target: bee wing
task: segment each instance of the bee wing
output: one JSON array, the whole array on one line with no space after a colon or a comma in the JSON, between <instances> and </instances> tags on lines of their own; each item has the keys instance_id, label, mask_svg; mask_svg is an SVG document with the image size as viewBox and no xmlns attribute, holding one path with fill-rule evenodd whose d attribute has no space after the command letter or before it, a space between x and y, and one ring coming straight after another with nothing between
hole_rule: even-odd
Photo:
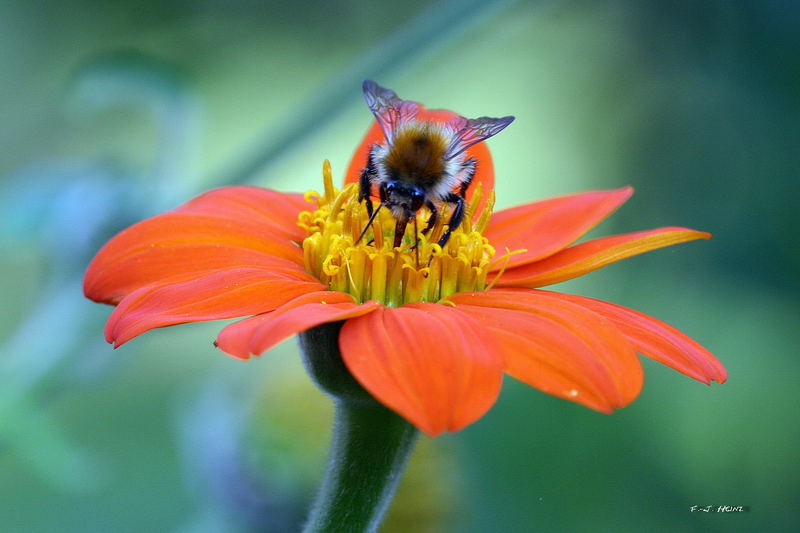
<instances>
[{"instance_id":1,"label":"bee wing","mask_svg":"<svg viewBox=\"0 0 800 533\"><path fill-rule=\"evenodd\" d=\"M468 148L473 145L489 138L500 132L514 120L514 116L508 116L500 118L485 117L481 117L474 119L469 119L459 116L448 121L447 126L455 132L452 139L445 152L444 159L448 160L453 158L464 152Z\"/></svg>"},{"instance_id":2,"label":"bee wing","mask_svg":"<svg viewBox=\"0 0 800 533\"><path fill-rule=\"evenodd\" d=\"M380 86L372 80L365 80L363 84L363 93L367 104L379 123L386 139L390 145L393 141L395 132L399 126L414 119L420 110L420 104L410 101L406 101L399 98L394 91Z\"/></svg>"}]
</instances>

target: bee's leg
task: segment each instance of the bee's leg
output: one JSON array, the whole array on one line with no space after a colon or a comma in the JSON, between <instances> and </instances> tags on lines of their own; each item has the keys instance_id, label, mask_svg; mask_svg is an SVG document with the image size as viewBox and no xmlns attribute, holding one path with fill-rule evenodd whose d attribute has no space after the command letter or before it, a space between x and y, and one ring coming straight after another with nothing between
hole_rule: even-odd
<instances>
[{"instance_id":1,"label":"bee's leg","mask_svg":"<svg viewBox=\"0 0 800 533\"><path fill-rule=\"evenodd\" d=\"M379 196L381 203L386 204L388 205L388 201L387 184L383 182L380 186L379 191Z\"/></svg>"},{"instance_id":2,"label":"bee's leg","mask_svg":"<svg viewBox=\"0 0 800 533\"><path fill-rule=\"evenodd\" d=\"M371 214L369 219L367 223L358 238L354 244L358 244L364 236L369 228L370 228L373 222L380 210L385 204L381 203ZM371 244L374 240L367 244Z\"/></svg>"},{"instance_id":3,"label":"bee's leg","mask_svg":"<svg viewBox=\"0 0 800 533\"><path fill-rule=\"evenodd\" d=\"M359 203L366 200L366 206L367 212L370 217L372 216L373 208L371 200L371 193L372 181L376 173L373 163L373 154L377 145L374 145L369 154L367 165L362 171L359 181L359 194L358 199Z\"/></svg>"},{"instance_id":4,"label":"bee's leg","mask_svg":"<svg viewBox=\"0 0 800 533\"><path fill-rule=\"evenodd\" d=\"M447 229L438 242L438 245L443 248L449 240L452 231L460 226L462 221L463 221L465 202L464 198L454 193L451 193L443 200L447 203L455 204L455 208L449 220Z\"/></svg>"},{"instance_id":5,"label":"bee's leg","mask_svg":"<svg viewBox=\"0 0 800 533\"><path fill-rule=\"evenodd\" d=\"M379 188L379 195L381 204L379 205L379 209L383 206L388 206L388 195L386 191L386 183L382 183ZM370 216L370 224L374 217L375 216ZM367 244L371 244L375 241L373 239Z\"/></svg>"},{"instance_id":6,"label":"bee's leg","mask_svg":"<svg viewBox=\"0 0 800 533\"><path fill-rule=\"evenodd\" d=\"M408 218L403 218L401 219L397 219L396 223L394 241L394 249L400 246L405 233L405 230L408 222Z\"/></svg>"},{"instance_id":7,"label":"bee's leg","mask_svg":"<svg viewBox=\"0 0 800 533\"><path fill-rule=\"evenodd\" d=\"M438 214L437 208L435 206L431 201L427 201L425 205L427 206L430 211L430 216L427 221L426 226L421 233L425 235L433 228L437 220Z\"/></svg>"},{"instance_id":8,"label":"bee's leg","mask_svg":"<svg viewBox=\"0 0 800 533\"><path fill-rule=\"evenodd\" d=\"M459 192L460 196L464 197L468 188L473 180L476 170L477 162L473 157L463 162L460 169L459 174L463 176Z\"/></svg>"},{"instance_id":9,"label":"bee's leg","mask_svg":"<svg viewBox=\"0 0 800 533\"><path fill-rule=\"evenodd\" d=\"M366 167L361 174L359 182L360 186L358 199L359 203L365 200L365 205L368 215L371 217L373 210L372 202L370 198L371 188L371 176L369 172L369 167Z\"/></svg>"}]
</instances>

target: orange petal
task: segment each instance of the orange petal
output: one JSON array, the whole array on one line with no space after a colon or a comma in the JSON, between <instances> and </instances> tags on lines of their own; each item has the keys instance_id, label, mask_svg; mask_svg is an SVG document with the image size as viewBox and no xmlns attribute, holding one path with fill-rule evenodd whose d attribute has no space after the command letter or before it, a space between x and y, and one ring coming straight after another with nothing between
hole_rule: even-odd
<instances>
[{"instance_id":1,"label":"orange petal","mask_svg":"<svg viewBox=\"0 0 800 533\"><path fill-rule=\"evenodd\" d=\"M466 195L468 203L478 183L482 183L483 195L477 207L472 210L473 215L476 219L483 209L489 192L494 189L494 178L493 163L488 147L483 141L468 148L465 154L465 158L474 158L477 162L476 173ZM385 139L378 121L374 121L357 148L349 164L345 177L345 184L358 182L362 171L366 166L369 153L373 145L377 143L384 143ZM419 120L436 122L444 124L459 114L445 110L428 110L422 107L418 116Z\"/></svg>"},{"instance_id":2,"label":"orange petal","mask_svg":"<svg viewBox=\"0 0 800 533\"><path fill-rule=\"evenodd\" d=\"M643 372L632 346L612 323L581 306L551 298L543 291L528 289L497 289L481 292L455 294L447 298L458 309L476 318L495 334L503 349L506 373L544 392L608 413L614 408L625 406L637 397L643 384Z\"/></svg>"},{"instance_id":3,"label":"orange petal","mask_svg":"<svg viewBox=\"0 0 800 533\"><path fill-rule=\"evenodd\" d=\"M578 304L611 321L628 339L637 351L686 375L707 384L713 381L724 383L728 377L724 367L711 353L691 338L669 325L645 314L611 303L579 296L560 293L548 293L551 298Z\"/></svg>"},{"instance_id":4,"label":"orange petal","mask_svg":"<svg viewBox=\"0 0 800 533\"><path fill-rule=\"evenodd\" d=\"M358 305L349 294L332 291L321 291L301 295L270 312L239 321L228 326L221 331L217 339L217 346L223 351L237 358L248 359L251 355L259 355L283 340L295 334L312 328L321 324L343 320L368 313L381 306L379 302L371 301Z\"/></svg>"},{"instance_id":5,"label":"orange petal","mask_svg":"<svg viewBox=\"0 0 800 533\"><path fill-rule=\"evenodd\" d=\"M132 291L174 276L212 270L251 266L303 271L302 249L290 239L297 238L296 218L298 209L295 198L255 187L229 187L207 193L172 211L138 223L123 231L109 241L98 253L89 265L84 281L84 290L87 297L96 301L115 304ZM291 216L290 222L295 226L292 230L282 216ZM261 213L253 204L268 211ZM265 206L260 205L268 200L272 203Z\"/></svg>"},{"instance_id":6,"label":"orange petal","mask_svg":"<svg viewBox=\"0 0 800 533\"><path fill-rule=\"evenodd\" d=\"M497 282L495 286L537 287L553 284L581 276L615 262L656 249L697 239L711 239L711 234L679 227L666 227L657 229L600 238L588 241L565 249L544 259L506 270Z\"/></svg>"},{"instance_id":7,"label":"orange petal","mask_svg":"<svg viewBox=\"0 0 800 533\"><path fill-rule=\"evenodd\" d=\"M493 214L485 235L493 247L501 252L507 248L512 251L523 249L528 251L510 257L508 268L536 261L549 256L561 250L579 238L614 211L632 195L633 190L630 186L615 190L593 191L558 197L506 209ZM502 265L499 261L494 269L498 270Z\"/></svg>"},{"instance_id":8,"label":"orange petal","mask_svg":"<svg viewBox=\"0 0 800 533\"><path fill-rule=\"evenodd\" d=\"M155 328L182 323L222 319L257 314L272 310L299 295L324 289L320 283L307 274L279 273L263 268L240 268L189 275L177 276L140 288L126 296L111 314L105 329L106 340L119 346L136 336Z\"/></svg>"},{"instance_id":9,"label":"orange petal","mask_svg":"<svg viewBox=\"0 0 800 533\"><path fill-rule=\"evenodd\" d=\"M355 378L380 402L397 412L431 437L445 431L457 431L480 418L496 401L502 383L502 360L491 336L476 320L453 308L436 304L418 303L396 308L380 308L369 314L348 320L341 330L339 343L344 361Z\"/></svg>"},{"instance_id":10,"label":"orange petal","mask_svg":"<svg viewBox=\"0 0 800 533\"><path fill-rule=\"evenodd\" d=\"M177 208L173 212L215 216L230 220L262 227L270 227L278 230L290 239L300 242L306 236L305 231L297 225L298 212L314 207L303 200L303 194L289 194L254 186L240 185L219 188L206 192Z\"/></svg>"}]
</instances>

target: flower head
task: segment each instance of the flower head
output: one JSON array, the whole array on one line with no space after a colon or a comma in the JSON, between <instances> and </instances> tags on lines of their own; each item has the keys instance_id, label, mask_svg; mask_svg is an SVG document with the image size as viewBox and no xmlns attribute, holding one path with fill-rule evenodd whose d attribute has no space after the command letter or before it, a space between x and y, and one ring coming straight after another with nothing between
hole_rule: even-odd
<instances>
[{"instance_id":1,"label":"flower head","mask_svg":"<svg viewBox=\"0 0 800 533\"><path fill-rule=\"evenodd\" d=\"M223 351L240 359L261 354L285 338L327 322L345 321L339 336L340 352L350 372L375 398L430 435L459 430L482 416L496 402L504 372L545 392L606 413L630 403L640 392L644 377L637 351L704 383L726 381L726 371L714 356L680 331L647 315L606 302L538 288L574 278L622 259L673 244L711 237L706 233L673 226L573 243L630 197L632 188L580 193L522 205L495 213L491 158L483 142L468 148L478 163L473 187L467 197L468 214L443 248L436 243L448 220L442 215L425 236L410 225L399 247L393 247L394 222L388 209L378 215L360 240L369 217L354 185L369 148L382 134L376 122L354 155L343 189L334 187L329 164L324 164L324 191L296 195L243 185L212 190L169 212L138 223L117 235L99 251L87 270L84 294L95 301L116 305L105 328L106 339L118 346L149 329L181 323L249 316L222 329L215 344ZM445 122L454 116L452 112L422 110L419 115L426 120ZM422 209L419 224L431 214Z\"/></svg>"}]
</instances>

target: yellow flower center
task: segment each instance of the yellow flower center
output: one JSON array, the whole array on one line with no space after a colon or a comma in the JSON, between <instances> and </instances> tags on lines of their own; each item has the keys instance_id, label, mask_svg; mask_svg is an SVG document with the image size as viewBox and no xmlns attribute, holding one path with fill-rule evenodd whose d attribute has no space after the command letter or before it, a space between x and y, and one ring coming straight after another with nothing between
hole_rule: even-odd
<instances>
[{"instance_id":1,"label":"yellow flower center","mask_svg":"<svg viewBox=\"0 0 800 533\"><path fill-rule=\"evenodd\" d=\"M442 206L437 221L426 235L421 234L431 214L425 207L417 213L418 235L412 222L408 225L401 245L393 249L395 220L389 209L382 209L359 241L360 236L369 219L364 202L358 202L358 185L350 184L339 190L334 187L330 165L327 159L323 166L324 194L309 190L305 195L306 201L318 204L314 211L301 211L297 223L309 233L302 244L306 270L333 290L349 293L359 302L374 300L393 307L412 302L437 302L456 292L485 290L492 283L487 283L487 275L496 252L483 234L489 222L494 203L494 192L489 194L484 208L474 222L473 208L479 204L482 192L478 184L461 226L454 229L444 249L437 244L448 223L452 208ZM415 249L415 235L419 243Z\"/></svg>"}]
</instances>

